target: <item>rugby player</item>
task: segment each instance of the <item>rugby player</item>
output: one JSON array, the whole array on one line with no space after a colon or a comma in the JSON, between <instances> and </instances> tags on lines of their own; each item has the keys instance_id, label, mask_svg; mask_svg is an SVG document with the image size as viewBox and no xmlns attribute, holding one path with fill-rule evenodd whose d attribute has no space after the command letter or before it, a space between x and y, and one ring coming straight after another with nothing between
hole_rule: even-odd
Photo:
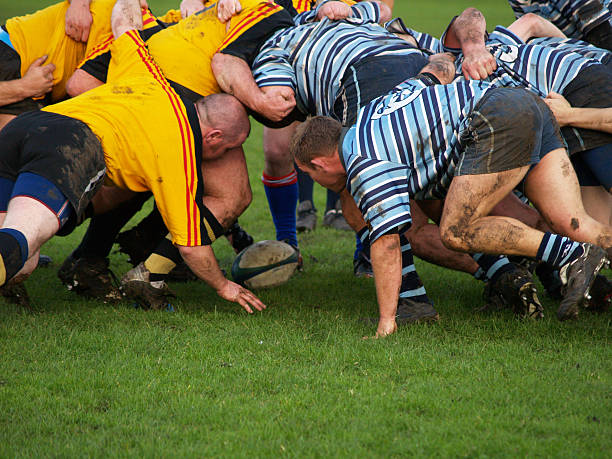
<instances>
[{"instance_id":1,"label":"rugby player","mask_svg":"<svg viewBox=\"0 0 612 459\"><path fill-rule=\"evenodd\" d=\"M524 90L499 88L483 81L462 81L451 83L456 73L451 59L445 63L438 61L425 67L418 77L404 82L384 97L376 100L362 109L354 125L344 131L338 121L319 116L306 122L298 131L292 143L297 164L317 182L351 196L370 228L372 260L380 312L377 336L384 336L397 330L396 316L400 316L404 301L397 296L401 289L403 264L399 234L410 221L410 197L425 198L447 196L440 220L442 239L447 248L468 252L497 253L528 256L549 262L560 268L568 289L556 314L562 320L574 318L598 271L607 262L606 251L590 242L608 248L612 246L612 229L595 221L585 213L580 200L578 185L550 111L540 99ZM535 230L514 219L489 215L490 210L524 178L527 194L556 231L573 239ZM566 204L562 210L556 204L560 198Z\"/></svg>"},{"instance_id":2,"label":"rugby player","mask_svg":"<svg viewBox=\"0 0 612 459\"><path fill-rule=\"evenodd\" d=\"M611 17L609 9L610 0L508 0L517 18L519 18L528 13L534 13L550 21L568 37L580 39L601 48L612 50L612 32Z\"/></svg>"},{"instance_id":3,"label":"rugby player","mask_svg":"<svg viewBox=\"0 0 612 459\"><path fill-rule=\"evenodd\" d=\"M66 95L66 83L82 60L100 42L105 40L111 35L110 16L115 0L95 0L89 12L89 0L74 0L55 4L32 14L9 19L0 30L0 58L2 71L0 77L0 129L18 114L39 109L42 105L62 100ZM144 8L143 12L145 23L149 20L150 13ZM142 0L141 5L146 8L146 1Z\"/></svg>"},{"instance_id":4,"label":"rugby player","mask_svg":"<svg viewBox=\"0 0 612 459\"><path fill-rule=\"evenodd\" d=\"M178 95L149 54L136 28L142 28L142 18L137 0L119 0L113 9L112 28L115 39L111 47L112 56L107 84L79 97L16 117L0 134L2 193L2 210L6 210L0 232L0 285L9 281L20 282L34 269L40 246L58 232L67 233L88 214L107 210L122 200L140 192L152 191L174 243L191 269L223 298L238 303L248 312L265 308L264 304L250 292L225 278L219 268L210 244L219 233L220 221L238 216L250 202L250 190L244 157L241 146L251 128L244 107L230 95L213 95L194 103ZM235 208L227 208L226 202L216 199L214 189L220 182L238 187L242 198ZM214 184L207 195L203 187L203 179L209 184L209 178Z\"/></svg>"}]
</instances>

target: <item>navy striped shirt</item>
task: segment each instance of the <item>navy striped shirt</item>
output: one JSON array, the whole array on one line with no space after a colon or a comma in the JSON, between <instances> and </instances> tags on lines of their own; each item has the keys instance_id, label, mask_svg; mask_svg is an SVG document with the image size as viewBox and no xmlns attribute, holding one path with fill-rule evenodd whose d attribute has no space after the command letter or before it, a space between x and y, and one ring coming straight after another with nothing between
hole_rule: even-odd
<instances>
[{"instance_id":1,"label":"navy striped shirt","mask_svg":"<svg viewBox=\"0 0 612 459\"><path fill-rule=\"evenodd\" d=\"M533 38L528 41L528 44L545 46L549 46L554 48L561 49L577 53L587 58L596 60L603 64L607 64L612 57L612 53L605 49L600 48L578 39L570 38L548 37L541 38Z\"/></svg>"},{"instance_id":2,"label":"navy striped shirt","mask_svg":"<svg viewBox=\"0 0 612 459\"><path fill-rule=\"evenodd\" d=\"M356 124L347 130L341 142L342 159L347 171L347 189L351 194L369 226L371 242L397 227L403 227L411 222L409 199L443 198L452 179L461 151L459 139L468 115L483 95L494 86L482 81L460 81L447 85L427 86L419 80L410 79L399 85L391 92L361 109Z\"/></svg>"},{"instance_id":3,"label":"navy striped shirt","mask_svg":"<svg viewBox=\"0 0 612 459\"><path fill-rule=\"evenodd\" d=\"M271 86L288 86L295 90L297 107L303 114L320 115L330 115L339 92L345 72L354 64L369 56L399 55L404 56L421 52L401 39L393 35L377 24L380 19L380 11L377 3L363 2L352 6L353 16L344 21L332 21L325 19L319 22L311 22L279 31L264 44L252 67L255 80L260 87Z\"/></svg>"},{"instance_id":4,"label":"navy striped shirt","mask_svg":"<svg viewBox=\"0 0 612 459\"><path fill-rule=\"evenodd\" d=\"M547 1L537 0L508 0L517 18L527 13L534 13L549 20L565 33L569 37L581 39L585 39L585 34L604 22L611 20L609 7L612 0L602 0L603 8L584 14L578 11L585 6L590 0L551 0ZM592 7L588 6L584 10L592 10Z\"/></svg>"}]
</instances>

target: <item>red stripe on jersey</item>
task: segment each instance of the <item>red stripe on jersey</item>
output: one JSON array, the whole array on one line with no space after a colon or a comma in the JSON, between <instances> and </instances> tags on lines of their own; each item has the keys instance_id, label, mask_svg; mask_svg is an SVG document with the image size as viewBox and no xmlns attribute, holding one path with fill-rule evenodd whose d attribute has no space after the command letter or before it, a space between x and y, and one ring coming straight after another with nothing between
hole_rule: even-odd
<instances>
[{"instance_id":1,"label":"red stripe on jersey","mask_svg":"<svg viewBox=\"0 0 612 459\"><path fill-rule=\"evenodd\" d=\"M282 9L280 6L273 4L265 4L260 7L247 17L238 23L236 27L232 33L228 36L217 50L218 51L224 48L228 44L241 34L243 30L258 22L262 19L273 14Z\"/></svg>"},{"instance_id":2,"label":"red stripe on jersey","mask_svg":"<svg viewBox=\"0 0 612 459\"><path fill-rule=\"evenodd\" d=\"M171 87L149 54L144 43L138 34L134 31L127 31L128 36L135 42L138 47L138 53L141 59L153 76L160 84L168 96L178 122L182 140L184 171L188 181L186 189L186 202L188 225L188 231L187 246L201 245L200 231L198 231L199 221L197 202L190 197L196 194L194 189L197 172L194 171L195 167L195 154L192 143L192 138L186 114L180 109L181 103L179 97Z\"/></svg>"}]
</instances>

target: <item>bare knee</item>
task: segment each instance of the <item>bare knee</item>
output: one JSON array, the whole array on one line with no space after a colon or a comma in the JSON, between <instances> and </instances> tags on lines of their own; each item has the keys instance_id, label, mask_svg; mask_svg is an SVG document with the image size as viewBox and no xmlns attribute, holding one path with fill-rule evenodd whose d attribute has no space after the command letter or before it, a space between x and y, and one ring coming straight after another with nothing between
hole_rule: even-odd
<instances>
[{"instance_id":1,"label":"bare knee","mask_svg":"<svg viewBox=\"0 0 612 459\"><path fill-rule=\"evenodd\" d=\"M470 233L466 225L464 225L459 222L445 222L443 221L440 226L440 235L442 243L447 249L462 252L470 252L470 247L468 241L470 237Z\"/></svg>"}]
</instances>

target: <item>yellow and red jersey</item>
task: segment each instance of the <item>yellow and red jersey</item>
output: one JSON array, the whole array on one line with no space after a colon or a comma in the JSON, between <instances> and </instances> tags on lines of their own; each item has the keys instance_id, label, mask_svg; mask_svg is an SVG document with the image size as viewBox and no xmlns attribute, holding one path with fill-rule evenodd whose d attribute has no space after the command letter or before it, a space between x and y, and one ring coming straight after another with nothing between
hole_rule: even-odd
<instances>
[{"instance_id":1,"label":"yellow and red jersey","mask_svg":"<svg viewBox=\"0 0 612 459\"><path fill-rule=\"evenodd\" d=\"M85 56L91 54L95 47L112 37L111 24L110 19L115 0L92 0L90 6L93 21L91 26L87 43L78 42L65 35L65 17L69 4L67 0L30 14L17 17L7 20L6 27L13 45L21 60L21 72L23 76L29 67L35 60L44 55L48 55L47 63L52 63L56 66L51 97L52 102L65 98L65 84ZM156 19L149 13L143 13L143 22L149 24Z\"/></svg>"},{"instance_id":2,"label":"yellow and red jersey","mask_svg":"<svg viewBox=\"0 0 612 459\"><path fill-rule=\"evenodd\" d=\"M174 243L186 246L202 245L203 238L200 209L202 205L203 188L201 174L202 141L197 113L193 104L185 104L172 88L151 56L137 31L130 31L113 41L111 48L112 56L107 83L80 96L43 109L84 121L100 140L104 150L107 169L107 180L116 186L138 192L151 191Z\"/></svg>"},{"instance_id":3,"label":"yellow and red jersey","mask_svg":"<svg viewBox=\"0 0 612 459\"><path fill-rule=\"evenodd\" d=\"M291 18L282 7L264 0L243 0L241 12L225 24L217 19L217 3L212 3L201 11L148 37L147 44L149 51L168 79L202 96L220 92L219 87L212 71L211 62L215 53L220 52L231 54L243 59L250 64L262 43L276 30L293 25ZM94 53L87 57L87 61L91 62L107 51L111 41L99 45ZM99 80L103 77L95 75Z\"/></svg>"}]
</instances>

